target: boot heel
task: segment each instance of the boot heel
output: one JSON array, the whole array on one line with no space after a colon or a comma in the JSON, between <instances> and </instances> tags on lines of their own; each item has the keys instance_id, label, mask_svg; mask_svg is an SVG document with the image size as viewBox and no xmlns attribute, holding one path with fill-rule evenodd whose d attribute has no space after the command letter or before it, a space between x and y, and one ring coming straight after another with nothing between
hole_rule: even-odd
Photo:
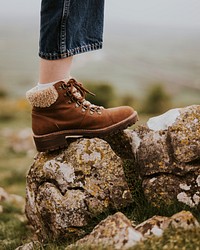
<instances>
[{"instance_id":1,"label":"boot heel","mask_svg":"<svg viewBox=\"0 0 200 250\"><path fill-rule=\"evenodd\" d=\"M52 135L38 136L35 135L33 136L36 147L36 149L40 152L51 151L63 148L67 146L68 144L65 138L65 135L61 134L50 134Z\"/></svg>"}]
</instances>

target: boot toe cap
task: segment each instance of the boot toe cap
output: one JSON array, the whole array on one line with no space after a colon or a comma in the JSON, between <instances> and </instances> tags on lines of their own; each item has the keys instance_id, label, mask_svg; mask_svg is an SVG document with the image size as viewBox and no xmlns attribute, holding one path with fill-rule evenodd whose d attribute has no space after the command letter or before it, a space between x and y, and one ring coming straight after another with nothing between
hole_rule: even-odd
<instances>
[{"instance_id":1,"label":"boot toe cap","mask_svg":"<svg viewBox=\"0 0 200 250\"><path fill-rule=\"evenodd\" d=\"M109 113L111 118L113 122L113 123L117 123L125 120L130 118L131 119L135 118L135 120L137 116L137 112L131 107L127 106L120 106L122 107L112 108L111 108Z\"/></svg>"}]
</instances>

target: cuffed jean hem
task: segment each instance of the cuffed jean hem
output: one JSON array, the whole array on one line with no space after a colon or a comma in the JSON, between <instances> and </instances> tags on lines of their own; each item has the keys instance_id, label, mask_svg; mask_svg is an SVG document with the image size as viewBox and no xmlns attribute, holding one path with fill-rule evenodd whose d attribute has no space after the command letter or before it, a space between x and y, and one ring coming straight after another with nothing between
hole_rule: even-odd
<instances>
[{"instance_id":1,"label":"cuffed jean hem","mask_svg":"<svg viewBox=\"0 0 200 250\"><path fill-rule=\"evenodd\" d=\"M39 56L44 59L50 60L54 60L61 59L69 57L86 52L92 51L100 49L102 49L103 45L102 41L97 43L95 43L82 46L74 48L75 49L70 49L65 52L60 53L54 52L56 53L51 53L39 52Z\"/></svg>"}]
</instances>

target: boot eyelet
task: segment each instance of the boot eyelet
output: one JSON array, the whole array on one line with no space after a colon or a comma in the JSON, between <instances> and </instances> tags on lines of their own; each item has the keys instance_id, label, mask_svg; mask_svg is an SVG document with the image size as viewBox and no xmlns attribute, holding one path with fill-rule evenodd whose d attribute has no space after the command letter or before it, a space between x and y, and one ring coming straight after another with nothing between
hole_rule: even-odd
<instances>
[{"instance_id":1,"label":"boot eyelet","mask_svg":"<svg viewBox=\"0 0 200 250\"><path fill-rule=\"evenodd\" d=\"M93 106L92 108L91 106L90 111L94 113L95 112L95 108Z\"/></svg>"},{"instance_id":2,"label":"boot eyelet","mask_svg":"<svg viewBox=\"0 0 200 250\"><path fill-rule=\"evenodd\" d=\"M83 109L87 110L88 108L89 107L83 104L82 107Z\"/></svg>"},{"instance_id":3,"label":"boot eyelet","mask_svg":"<svg viewBox=\"0 0 200 250\"><path fill-rule=\"evenodd\" d=\"M76 103L80 106L81 106L81 102L77 100Z\"/></svg>"},{"instance_id":4,"label":"boot eyelet","mask_svg":"<svg viewBox=\"0 0 200 250\"><path fill-rule=\"evenodd\" d=\"M66 90L67 88L66 84L62 83L60 87L61 88Z\"/></svg>"},{"instance_id":5,"label":"boot eyelet","mask_svg":"<svg viewBox=\"0 0 200 250\"><path fill-rule=\"evenodd\" d=\"M80 106L77 102L75 105L75 108L81 107Z\"/></svg>"},{"instance_id":6,"label":"boot eyelet","mask_svg":"<svg viewBox=\"0 0 200 250\"><path fill-rule=\"evenodd\" d=\"M86 109L82 108L82 112L86 112Z\"/></svg>"},{"instance_id":7,"label":"boot eyelet","mask_svg":"<svg viewBox=\"0 0 200 250\"><path fill-rule=\"evenodd\" d=\"M90 109L90 114L93 115L95 113L91 110Z\"/></svg>"}]
</instances>

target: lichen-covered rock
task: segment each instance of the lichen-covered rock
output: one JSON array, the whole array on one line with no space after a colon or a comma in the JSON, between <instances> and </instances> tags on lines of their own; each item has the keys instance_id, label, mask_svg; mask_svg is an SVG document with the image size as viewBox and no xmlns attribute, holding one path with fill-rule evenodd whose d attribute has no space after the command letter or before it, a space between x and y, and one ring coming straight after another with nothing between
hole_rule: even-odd
<instances>
[{"instance_id":1,"label":"lichen-covered rock","mask_svg":"<svg viewBox=\"0 0 200 250\"><path fill-rule=\"evenodd\" d=\"M137 156L140 166L140 173L142 176L151 175L158 173L173 171L173 165L169 164L171 163L171 159L170 159L168 146L166 142L167 140L167 132L163 131L149 131L147 130L143 135L138 151ZM172 168L171 170L169 169Z\"/></svg>"},{"instance_id":2,"label":"lichen-covered rock","mask_svg":"<svg viewBox=\"0 0 200 250\"><path fill-rule=\"evenodd\" d=\"M131 159L134 157L134 153L136 152L137 147L139 144L140 140L136 133L133 131L127 129L123 131L118 131L118 133L113 136L112 134L111 136L109 135L104 137L103 139L108 143L118 156L122 158L123 159ZM138 139L139 141L136 140Z\"/></svg>"},{"instance_id":3,"label":"lichen-covered rock","mask_svg":"<svg viewBox=\"0 0 200 250\"><path fill-rule=\"evenodd\" d=\"M200 176L200 168L195 172L189 174L185 176L181 176L169 174L161 174L157 176L151 178L147 178L143 180L143 187L146 197L150 200L153 205L158 206L166 204L171 204L174 202L176 203L177 201L185 204L191 207L198 207L200 203L200 189L197 182L198 176Z\"/></svg>"},{"instance_id":4,"label":"lichen-covered rock","mask_svg":"<svg viewBox=\"0 0 200 250\"><path fill-rule=\"evenodd\" d=\"M185 108L173 109L157 117L153 117L147 122L147 126L140 126L134 130L126 130L117 135L113 138L106 139L109 143L114 151L124 159L128 159L132 158L132 167L134 169L127 172L134 173L138 172L143 181L143 189L147 199L155 206L159 206L162 204L170 205L172 203L177 201L185 204L191 207L200 207L200 120L200 105L194 105ZM120 152L119 148L124 148L124 142L131 144L126 147L128 153ZM131 177L127 179L130 186L130 189L132 189L130 181Z\"/></svg>"},{"instance_id":5,"label":"lichen-covered rock","mask_svg":"<svg viewBox=\"0 0 200 250\"><path fill-rule=\"evenodd\" d=\"M200 227L199 223L195 217L188 211L182 211L178 213L177 213L170 217L160 216L154 216L151 218L143 222L135 227L135 229L141 233L145 238L150 236L153 235L158 236L162 236L163 232L167 229L171 227L172 228L181 228L185 230L187 230L195 228Z\"/></svg>"},{"instance_id":6,"label":"lichen-covered rock","mask_svg":"<svg viewBox=\"0 0 200 250\"><path fill-rule=\"evenodd\" d=\"M178 202L193 208L200 209L200 105L194 105L181 109L177 109L171 110L160 116L152 118L147 122L147 126L139 126L134 130L128 130L103 138L106 140L96 139L82 139L69 143L68 148L50 153L39 153L27 176L27 196L26 213L29 220L43 240L49 237L58 238L76 234L81 235L84 233L83 229L90 224L92 218L110 209L119 209L131 203L132 199L130 191L134 189L135 180L141 180L143 191L148 201L155 206L158 207ZM123 159L128 160L129 164L124 164ZM126 171L127 183L124 175ZM123 166L127 168L123 172ZM111 149L115 150L115 154ZM136 175L133 179L132 175Z\"/></svg>"},{"instance_id":7,"label":"lichen-covered rock","mask_svg":"<svg viewBox=\"0 0 200 250\"><path fill-rule=\"evenodd\" d=\"M156 215L151 218L143 222L135 227L135 229L139 231L144 237L148 237L152 235L158 236L162 236L163 232L169 227L169 224L170 222L168 217L160 216L156 216Z\"/></svg>"},{"instance_id":8,"label":"lichen-covered rock","mask_svg":"<svg viewBox=\"0 0 200 250\"><path fill-rule=\"evenodd\" d=\"M31 241L33 242L30 242L20 246L14 250L40 250L42 247L40 242L36 241Z\"/></svg>"},{"instance_id":9,"label":"lichen-covered rock","mask_svg":"<svg viewBox=\"0 0 200 250\"><path fill-rule=\"evenodd\" d=\"M109 216L104 220L99 223L93 230L90 234L81 239L82 240L77 241L75 245L72 245L66 248L66 250L70 250L72 247L77 246L82 246L86 247L88 246L93 247L97 246L96 247L100 246L104 248L106 247L110 247L114 250L115 249L124 250L129 248L133 246L143 239L143 238L142 234L134 229L131 223L126 217L126 216L119 212L118 212L113 215Z\"/></svg>"},{"instance_id":10,"label":"lichen-covered rock","mask_svg":"<svg viewBox=\"0 0 200 250\"><path fill-rule=\"evenodd\" d=\"M83 234L83 228L91 223L92 218L109 209L123 208L132 202L132 197L125 179L123 171L123 164L120 158L112 151L110 147L105 141L98 139L83 139L72 143L67 149L54 152L55 153L39 153L28 174L27 179L27 194L26 213L30 222L35 228L39 236L43 239L50 237L54 238L63 237L78 234Z\"/></svg>"},{"instance_id":11,"label":"lichen-covered rock","mask_svg":"<svg viewBox=\"0 0 200 250\"><path fill-rule=\"evenodd\" d=\"M182 211L178 213L177 213L170 217L170 226L172 226L174 228L183 228L184 230L188 230L194 228L199 228L200 226L199 222L197 220L193 215L191 212L187 211Z\"/></svg>"},{"instance_id":12,"label":"lichen-covered rock","mask_svg":"<svg viewBox=\"0 0 200 250\"><path fill-rule=\"evenodd\" d=\"M200 105L198 106L191 106L181 109L180 110L180 114L177 118L175 122L173 124L168 130L174 154L173 154L177 161L182 162L190 162L195 160L200 159Z\"/></svg>"},{"instance_id":13,"label":"lichen-covered rock","mask_svg":"<svg viewBox=\"0 0 200 250\"><path fill-rule=\"evenodd\" d=\"M120 212L108 217L97 225L90 234L79 240L74 244L67 247L66 250L75 249L74 247L82 247L86 250L88 245L93 248L101 246L101 247L106 248L111 247L111 249L118 249L122 250L127 249L135 245L141 241L146 239L154 235L160 238L166 229L170 229L181 228L185 230L189 230L195 228L199 228L200 225L196 218L188 211L182 211L177 213L170 217L160 216L154 216L136 226L132 225L131 221L123 214Z\"/></svg>"},{"instance_id":14,"label":"lichen-covered rock","mask_svg":"<svg viewBox=\"0 0 200 250\"><path fill-rule=\"evenodd\" d=\"M17 208L21 209L22 213L23 211L24 213L25 201L24 197L14 194L10 194L7 192L1 187L0 188L0 203L3 202L10 204L17 207ZM3 212L3 206L0 206L0 211Z\"/></svg>"},{"instance_id":15,"label":"lichen-covered rock","mask_svg":"<svg viewBox=\"0 0 200 250\"><path fill-rule=\"evenodd\" d=\"M128 135L132 138L132 149L134 162L133 167L137 172L138 170L143 182L142 186L146 197L154 206L169 205L174 202L180 202L192 207L200 208L200 124L200 105L194 105L184 108L171 110L160 116L152 118L147 122L147 127L139 126L133 133Z\"/></svg>"}]
</instances>

